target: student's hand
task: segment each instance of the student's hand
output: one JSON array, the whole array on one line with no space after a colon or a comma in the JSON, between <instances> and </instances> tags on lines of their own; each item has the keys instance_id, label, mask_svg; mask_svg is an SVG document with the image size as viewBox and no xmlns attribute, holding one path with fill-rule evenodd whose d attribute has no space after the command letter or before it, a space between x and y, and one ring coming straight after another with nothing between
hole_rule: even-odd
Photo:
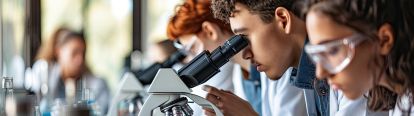
<instances>
[{"instance_id":1,"label":"student's hand","mask_svg":"<svg viewBox=\"0 0 414 116\"><path fill-rule=\"evenodd\" d=\"M225 116L258 116L258 114L256 113L248 102L242 99L235 95L231 92L222 90L217 90L219 89L206 85L202 87L204 91L208 92L206 99L217 106L222 112ZM213 109L205 108L204 107L205 114L208 116L215 116L215 113Z\"/></svg>"}]
</instances>

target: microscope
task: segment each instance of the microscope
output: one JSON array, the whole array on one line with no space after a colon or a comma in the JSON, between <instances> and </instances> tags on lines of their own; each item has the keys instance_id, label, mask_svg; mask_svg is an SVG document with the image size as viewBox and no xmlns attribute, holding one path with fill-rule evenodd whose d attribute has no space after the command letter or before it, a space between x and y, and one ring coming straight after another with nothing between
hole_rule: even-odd
<instances>
[{"instance_id":1,"label":"microscope","mask_svg":"<svg viewBox=\"0 0 414 116\"><path fill-rule=\"evenodd\" d=\"M222 112L213 104L202 97L192 94L191 93L191 88L201 84L205 82L219 72L221 72L219 68L229 61L230 58L239 52L248 45L248 40L242 35L237 35L232 37L221 46L217 48L211 53L206 50L201 53L197 56L191 61L177 72L171 69L165 68L159 70L149 88L148 93L150 94L139 113L139 116L165 115L168 116L190 116L193 114L193 110L188 105L189 101L187 97L197 104L205 108L209 108L214 110L217 116L223 116Z\"/></svg>"},{"instance_id":2,"label":"microscope","mask_svg":"<svg viewBox=\"0 0 414 116\"><path fill-rule=\"evenodd\" d=\"M137 75L139 77L136 77L134 73L129 72L125 73L119 85L115 95L112 101L111 102L111 106L107 114L112 116L117 114L117 104L121 101L130 98L140 97L142 98L143 97L136 94L144 90L144 86L147 85L151 84L153 80L159 69L164 68L170 68L175 64L182 61L187 55L188 50L187 46L186 48L181 49L178 51L169 56L169 58L165 61L161 63L155 63L153 64Z\"/></svg>"}]
</instances>

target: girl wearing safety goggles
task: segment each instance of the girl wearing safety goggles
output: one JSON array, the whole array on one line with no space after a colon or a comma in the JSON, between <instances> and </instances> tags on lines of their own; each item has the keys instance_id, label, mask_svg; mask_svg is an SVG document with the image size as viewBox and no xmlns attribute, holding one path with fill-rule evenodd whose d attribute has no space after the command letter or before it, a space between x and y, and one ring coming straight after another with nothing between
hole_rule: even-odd
<instances>
[{"instance_id":1,"label":"girl wearing safety goggles","mask_svg":"<svg viewBox=\"0 0 414 116\"><path fill-rule=\"evenodd\" d=\"M413 111L412 107L414 103L414 44L413 39L414 29L414 9L414 1L410 0L329 0L317 4L312 7L307 15L306 24L310 40L310 44L305 46L306 51L317 66L316 74L319 79L327 79L332 88L336 90L340 90L348 99L356 99L362 96L368 97L368 107L372 110L380 111L395 109L392 113L396 115L408 114Z\"/></svg>"}]
</instances>

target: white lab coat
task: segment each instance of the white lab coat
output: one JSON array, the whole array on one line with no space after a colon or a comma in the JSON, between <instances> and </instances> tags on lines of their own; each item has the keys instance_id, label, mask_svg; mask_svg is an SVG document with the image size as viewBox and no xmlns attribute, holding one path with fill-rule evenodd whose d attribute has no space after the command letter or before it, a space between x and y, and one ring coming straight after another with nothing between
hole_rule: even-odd
<instances>
[{"instance_id":1,"label":"white lab coat","mask_svg":"<svg viewBox=\"0 0 414 116\"><path fill-rule=\"evenodd\" d=\"M388 112L375 112L368 110L367 103L367 99L363 96L355 100L350 100L345 97L341 91L336 91L331 88L330 91L330 116L388 116Z\"/></svg>"},{"instance_id":2,"label":"white lab coat","mask_svg":"<svg viewBox=\"0 0 414 116\"><path fill-rule=\"evenodd\" d=\"M405 114L404 115L403 110L407 110L410 106L409 97L406 93L405 95L401 97L401 107L403 108L398 107L398 105L397 103L393 110L390 110L389 113L390 116L407 116L407 114ZM411 106L411 112L410 116L414 116L414 106ZM397 102L399 102L398 100Z\"/></svg>"},{"instance_id":3,"label":"white lab coat","mask_svg":"<svg viewBox=\"0 0 414 116\"><path fill-rule=\"evenodd\" d=\"M275 81L268 79L264 73L261 73L262 96L262 115L265 116L305 116L307 115L305 99L303 94L303 90L292 85L289 82L291 75L292 68L289 68L283 75L280 79Z\"/></svg>"}]
</instances>

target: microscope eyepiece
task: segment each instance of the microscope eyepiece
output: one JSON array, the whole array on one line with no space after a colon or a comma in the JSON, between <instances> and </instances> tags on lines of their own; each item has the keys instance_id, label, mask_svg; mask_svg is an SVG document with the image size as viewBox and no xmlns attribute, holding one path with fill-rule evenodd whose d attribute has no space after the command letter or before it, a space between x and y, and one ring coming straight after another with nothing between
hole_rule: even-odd
<instances>
[{"instance_id":1,"label":"microscope eyepiece","mask_svg":"<svg viewBox=\"0 0 414 116\"><path fill-rule=\"evenodd\" d=\"M215 64L219 67L223 66L224 64L228 62L230 58L236 54L248 45L248 40L244 37L241 35L238 35L234 36L230 39L224 43L225 44L221 46L214 50L211 54L211 58Z\"/></svg>"},{"instance_id":2,"label":"microscope eyepiece","mask_svg":"<svg viewBox=\"0 0 414 116\"><path fill-rule=\"evenodd\" d=\"M245 36L241 35L235 35L225 42L224 45L220 46L214 50L210 54L210 52L206 50L201 53L198 55L185 66L178 71L178 74L185 84L190 88L194 87L203 83L210 79L212 77L219 72L220 72L219 68L229 61L231 57L238 53L248 45L248 41Z\"/></svg>"}]
</instances>

